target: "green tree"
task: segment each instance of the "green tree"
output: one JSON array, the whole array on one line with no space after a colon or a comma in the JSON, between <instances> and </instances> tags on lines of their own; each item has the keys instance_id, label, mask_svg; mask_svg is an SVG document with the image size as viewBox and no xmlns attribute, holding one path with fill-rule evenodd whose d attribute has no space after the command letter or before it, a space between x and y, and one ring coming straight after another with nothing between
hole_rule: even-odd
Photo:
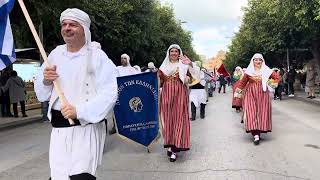
<instances>
[{"instance_id":1,"label":"green tree","mask_svg":"<svg viewBox=\"0 0 320 180\"><path fill-rule=\"evenodd\" d=\"M64 0L62 4L60 1L40 0L29 0L25 2L31 17L37 27L43 21L45 49L49 52L58 45L63 43L60 33L60 27L59 20L61 12L68 7L75 7L86 11L90 16L92 22L91 25L92 39L101 43L103 49L116 64L120 64L119 58L122 53L127 53L131 58L131 64L137 64L144 67L149 61L153 61L158 67L164 59L166 51L170 44L176 43L180 45L185 52L194 60L200 60L199 56L195 53L191 44L192 40L191 33L182 29L180 22L175 19L172 7L166 6L162 6L158 0ZM17 2L11 15L13 16L12 27L17 47L36 47L35 43L20 8Z\"/></svg>"},{"instance_id":2,"label":"green tree","mask_svg":"<svg viewBox=\"0 0 320 180\"><path fill-rule=\"evenodd\" d=\"M285 57L286 49L306 48L310 50L315 58L320 62L320 40L319 35L320 31L319 14L319 1L313 0L302 0L298 1L292 0L250 0L247 8L244 9L245 15L239 32L235 36L231 43L227 57L228 65L241 64L247 64L254 52L260 52L264 54L270 66L276 66L280 64ZM307 58L307 53L302 53L305 57L303 58Z\"/></svg>"}]
</instances>

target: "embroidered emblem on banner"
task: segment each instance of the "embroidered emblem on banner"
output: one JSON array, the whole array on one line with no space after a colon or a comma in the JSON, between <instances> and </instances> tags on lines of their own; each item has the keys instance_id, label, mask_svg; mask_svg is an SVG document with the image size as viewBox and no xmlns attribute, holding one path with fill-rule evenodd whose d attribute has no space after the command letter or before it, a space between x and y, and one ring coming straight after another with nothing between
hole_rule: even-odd
<instances>
[{"instance_id":1,"label":"embroidered emblem on banner","mask_svg":"<svg viewBox=\"0 0 320 180\"><path fill-rule=\"evenodd\" d=\"M143 105L141 99L138 97L133 97L131 100L130 98L129 105L132 111L137 112L141 112L143 109Z\"/></svg>"}]
</instances>

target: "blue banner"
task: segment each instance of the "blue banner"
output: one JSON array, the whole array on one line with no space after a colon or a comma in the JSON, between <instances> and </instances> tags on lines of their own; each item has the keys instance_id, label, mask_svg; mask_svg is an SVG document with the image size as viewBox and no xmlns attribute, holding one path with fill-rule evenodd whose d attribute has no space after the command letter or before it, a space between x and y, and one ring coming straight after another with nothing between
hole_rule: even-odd
<instances>
[{"instance_id":1,"label":"blue banner","mask_svg":"<svg viewBox=\"0 0 320 180\"><path fill-rule=\"evenodd\" d=\"M158 99L158 84L157 73L150 72L148 73L143 73L135 75L120 77L117 78L118 88L118 98L114 108L115 117L117 130L120 135L125 137L135 142L147 147L157 138L159 132Z\"/></svg>"}]
</instances>

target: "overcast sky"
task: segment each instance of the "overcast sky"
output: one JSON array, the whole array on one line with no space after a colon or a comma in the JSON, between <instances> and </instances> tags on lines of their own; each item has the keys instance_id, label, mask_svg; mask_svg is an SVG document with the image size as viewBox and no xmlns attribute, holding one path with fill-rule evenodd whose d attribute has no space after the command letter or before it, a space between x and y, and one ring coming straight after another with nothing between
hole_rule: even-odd
<instances>
[{"instance_id":1,"label":"overcast sky","mask_svg":"<svg viewBox=\"0 0 320 180\"><path fill-rule=\"evenodd\" d=\"M241 19L243 15L241 8L247 5L247 0L178 0L160 0L162 4L167 4L173 6L176 18L181 21L187 23L183 23L183 28L192 32L193 40L193 45L197 53L201 55L204 55L208 58L215 56L219 50L227 50L228 45L230 44L231 38L234 34L234 32L237 32L239 28Z\"/></svg>"}]
</instances>

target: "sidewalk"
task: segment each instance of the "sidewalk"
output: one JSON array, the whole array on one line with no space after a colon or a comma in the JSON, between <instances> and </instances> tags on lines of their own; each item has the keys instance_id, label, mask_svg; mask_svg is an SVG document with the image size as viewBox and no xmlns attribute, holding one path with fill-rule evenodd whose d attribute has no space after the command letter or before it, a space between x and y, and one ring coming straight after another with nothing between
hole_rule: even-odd
<instances>
[{"instance_id":1,"label":"sidewalk","mask_svg":"<svg viewBox=\"0 0 320 180\"><path fill-rule=\"evenodd\" d=\"M0 131L3 130L9 129L21 126L28 124L34 123L35 122L39 122L42 120L41 109L39 108L40 109L27 110L26 112L28 116L29 117L23 117L22 118L21 113L18 118L12 117L0 117Z\"/></svg>"},{"instance_id":2,"label":"sidewalk","mask_svg":"<svg viewBox=\"0 0 320 180\"><path fill-rule=\"evenodd\" d=\"M303 91L295 91L295 96L293 97L289 97L285 96L286 99L291 99L291 98L296 100L301 101L312 104L316 105L320 105L320 96L316 94L316 98L312 99L307 98L307 94Z\"/></svg>"}]
</instances>

